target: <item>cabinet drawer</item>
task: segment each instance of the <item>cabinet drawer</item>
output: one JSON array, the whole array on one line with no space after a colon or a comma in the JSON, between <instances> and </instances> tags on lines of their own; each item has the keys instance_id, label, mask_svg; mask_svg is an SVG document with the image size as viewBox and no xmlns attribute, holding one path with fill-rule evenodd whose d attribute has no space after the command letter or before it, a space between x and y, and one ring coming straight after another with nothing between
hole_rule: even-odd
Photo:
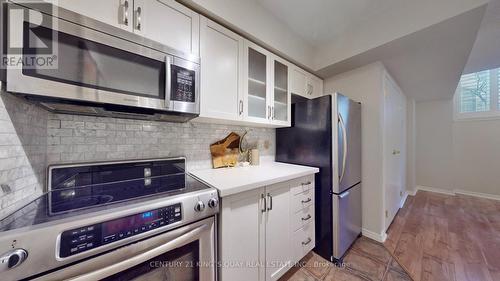
<instances>
[{"instance_id":1,"label":"cabinet drawer","mask_svg":"<svg viewBox=\"0 0 500 281\"><path fill-rule=\"evenodd\" d=\"M292 216L291 220L292 226L292 231L295 231L299 229L305 225L313 221L314 221L314 204L313 206L312 204L297 212L291 215Z\"/></svg>"},{"instance_id":2,"label":"cabinet drawer","mask_svg":"<svg viewBox=\"0 0 500 281\"><path fill-rule=\"evenodd\" d=\"M295 180L291 188L291 194L296 195L304 192L309 191L313 188L314 184L314 174L310 176L305 177Z\"/></svg>"},{"instance_id":3,"label":"cabinet drawer","mask_svg":"<svg viewBox=\"0 0 500 281\"><path fill-rule=\"evenodd\" d=\"M295 232L294 231L292 242L292 248L294 255L295 261L299 261L301 259L310 251L315 247L315 238L314 223L307 223L307 224Z\"/></svg>"},{"instance_id":4,"label":"cabinet drawer","mask_svg":"<svg viewBox=\"0 0 500 281\"><path fill-rule=\"evenodd\" d=\"M312 205L314 200L314 196L313 192L310 190L299 194L292 197L292 212L295 213L307 207Z\"/></svg>"}]
</instances>

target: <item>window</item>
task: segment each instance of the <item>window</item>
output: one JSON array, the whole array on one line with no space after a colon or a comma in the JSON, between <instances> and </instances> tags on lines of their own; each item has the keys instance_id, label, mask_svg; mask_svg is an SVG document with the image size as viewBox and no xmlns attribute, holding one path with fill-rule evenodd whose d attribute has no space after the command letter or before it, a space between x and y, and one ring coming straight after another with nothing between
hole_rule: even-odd
<instances>
[{"instance_id":1,"label":"window","mask_svg":"<svg viewBox=\"0 0 500 281\"><path fill-rule=\"evenodd\" d=\"M492 69L473 73L462 75L455 96L455 114L458 119L484 117L500 117L500 91L499 87L500 81L500 69Z\"/></svg>"}]
</instances>

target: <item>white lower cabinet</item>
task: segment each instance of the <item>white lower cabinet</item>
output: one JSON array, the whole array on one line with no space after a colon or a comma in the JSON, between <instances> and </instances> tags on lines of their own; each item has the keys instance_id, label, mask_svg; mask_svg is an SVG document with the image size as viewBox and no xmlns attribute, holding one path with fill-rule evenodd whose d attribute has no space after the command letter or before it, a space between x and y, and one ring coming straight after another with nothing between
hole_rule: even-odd
<instances>
[{"instance_id":1,"label":"white lower cabinet","mask_svg":"<svg viewBox=\"0 0 500 281\"><path fill-rule=\"evenodd\" d=\"M219 229L219 260L221 264L219 275L221 281L236 280L259 280L264 281L277 280L297 262L313 249L315 244L314 235L314 175L263 187L222 198ZM311 200L303 204L309 197Z\"/></svg>"}]
</instances>

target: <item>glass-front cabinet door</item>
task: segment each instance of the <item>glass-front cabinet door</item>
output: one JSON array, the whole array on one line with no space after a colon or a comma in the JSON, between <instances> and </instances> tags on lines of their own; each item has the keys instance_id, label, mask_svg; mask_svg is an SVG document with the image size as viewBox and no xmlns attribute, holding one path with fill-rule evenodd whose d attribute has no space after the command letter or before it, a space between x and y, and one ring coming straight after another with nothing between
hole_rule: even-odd
<instances>
[{"instance_id":1,"label":"glass-front cabinet door","mask_svg":"<svg viewBox=\"0 0 500 281\"><path fill-rule=\"evenodd\" d=\"M247 42L247 82L246 88L247 96L246 94L247 104L247 118L253 121L262 122L268 122L271 112L269 104L269 81L270 83L268 68L269 70L269 56L268 52L260 47Z\"/></svg>"},{"instance_id":2,"label":"glass-front cabinet door","mask_svg":"<svg viewBox=\"0 0 500 281\"><path fill-rule=\"evenodd\" d=\"M286 125L290 119L290 114L289 110L290 106L289 76L289 68L285 62L275 59L273 62L273 83L273 98L271 114L271 120L273 123Z\"/></svg>"}]
</instances>

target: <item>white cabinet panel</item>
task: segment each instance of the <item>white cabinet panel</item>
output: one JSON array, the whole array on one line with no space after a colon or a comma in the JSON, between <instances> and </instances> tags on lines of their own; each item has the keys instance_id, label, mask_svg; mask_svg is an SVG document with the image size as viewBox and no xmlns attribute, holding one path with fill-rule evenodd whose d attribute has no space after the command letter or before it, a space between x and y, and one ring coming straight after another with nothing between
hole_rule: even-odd
<instances>
[{"instance_id":1,"label":"white cabinet panel","mask_svg":"<svg viewBox=\"0 0 500 281\"><path fill-rule=\"evenodd\" d=\"M292 94L294 94L302 96L307 97L306 92L306 86L308 78L307 77L307 73L302 70L294 66L291 72L291 90Z\"/></svg>"},{"instance_id":2,"label":"white cabinet panel","mask_svg":"<svg viewBox=\"0 0 500 281\"><path fill-rule=\"evenodd\" d=\"M146 37L183 52L189 54L199 55L199 14L193 11L173 0L134 0L134 9L133 13L134 19L133 27L135 32L140 34Z\"/></svg>"},{"instance_id":3,"label":"white cabinet panel","mask_svg":"<svg viewBox=\"0 0 500 281\"><path fill-rule=\"evenodd\" d=\"M220 224L221 228L219 235L220 254L221 262L223 266L220 270L220 276L222 281L240 280L247 281L264 280L264 272L265 268L260 266L249 266L253 264L264 263L265 243L265 232L262 208L264 208L263 201L261 197L264 193L264 187L259 189L246 192L228 197L222 198L221 220ZM241 262L242 266L238 266Z\"/></svg>"},{"instance_id":4,"label":"white cabinet panel","mask_svg":"<svg viewBox=\"0 0 500 281\"><path fill-rule=\"evenodd\" d=\"M269 119L271 115L270 96L270 72L271 66L270 53L261 47L247 40L245 43L245 61L246 65L245 72L245 88L244 90L246 121L258 123L269 123Z\"/></svg>"},{"instance_id":5,"label":"white cabinet panel","mask_svg":"<svg viewBox=\"0 0 500 281\"><path fill-rule=\"evenodd\" d=\"M323 95L323 80L315 76L311 75L309 78L308 82L309 94L312 98L315 98Z\"/></svg>"},{"instance_id":6,"label":"white cabinet panel","mask_svg":"<svg viewBox=\"0 0 500 281\"><path fill-rule=\"evenodd\" d=\"M312 222L305 225L300 229L294 232L293 235L291 247L293 254L292 254L296 261L298 261L314 248L315 242L315 233L314 229L315 225Z\"/></svg>"},{"instance_id":7,"label":"white cabinet panel","mask_svg":"<svg viewBox=\"0 0 500 281\"><path fill-rule=\"evenodd\" d=\"M268 199L268 210L266 213L266 260L267 264L266 269L266 280L276 280L284 274L288 269L291 263L290 238L291 234L288 230L290 229L290 187L289 182L285 182L267 187L266 191Z\"/></svg>"},{"instance_id":8,"label":"white cabinet panel","mask_svg":"<svg viewBox=\"0 0 500 281\"><path fill-rule=\"evenodd\" d=\"M314 233L314 198L299 210L293 211L294 199L300 199L305 193L295 195L291 194L291 188L295 187L301 183L307 181L312 177L304 177L295 180L284 182L221 198L221 205L219 237L220 258L223 265L230 262L247 265L253 265L260 264L260 266L228 266L220 268L220 276L222 281L233 280L250 280L263 281L278 280L291 266L305 256L315 246ZM308 187L308 196L314 197L314 181Z\"/></svg>"},{"instance_id":9,"label":"white cabinet panel","mask_svg":"<svg viewBox=\"0 0 500 281\"><path fill-rule=\"evenodd\" d=\"M111 1L93 0L78 1L72 0L59 0L55 2L61 7L77 13L100 21L114 26L132 31L133 19L133 0L109 0ZM54 1L46 1L50 3Z\"/></svg>"},{"instance_id":10,"label":"white cabinet panel","mask_svg":"<svg viewBox=\"0 0 500 281\"><path fill-rule=\"evenodd\" d=\"M244 47L243 42L243 38L227 29L202 16L201 21L200 37L201 57L201 117L216 118L231 120L238 120L242 118L243 112L243 101L241 97L242 88L241 77Z\"/></svg>"}]
</instances>

